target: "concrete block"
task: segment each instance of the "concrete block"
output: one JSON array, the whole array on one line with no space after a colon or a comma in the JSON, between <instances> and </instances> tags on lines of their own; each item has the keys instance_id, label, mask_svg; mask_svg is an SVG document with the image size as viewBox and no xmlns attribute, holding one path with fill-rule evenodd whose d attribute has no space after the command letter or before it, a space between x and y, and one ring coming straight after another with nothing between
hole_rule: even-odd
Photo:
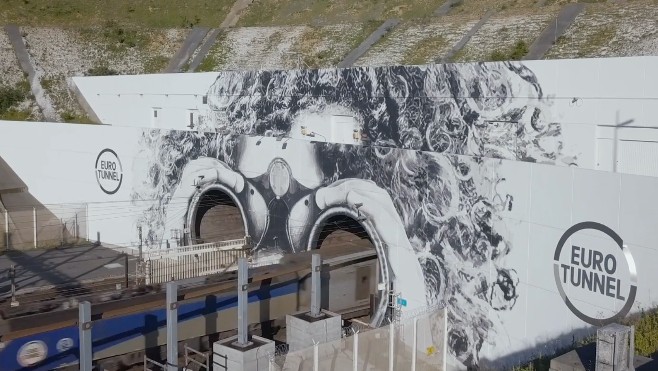
<instances>
[{"instance_id":1,"label":"concrete block","mask_svg":"<svg viewBox=\"0 0 658 371\"><path fill-rule=\"evenodd\" d=\"M310 347L315 343L325 343L340 339L342 334L342 316L323 311L321 316L316 318L311 316L307 312L298 313L286 316L286 340L291 351L302 349Z\"/></svg>"},{"instance_id":2,"label":"concrete block","mask_svg":"<svg viewBox=\"0 0 658 371\"><path fill-rule=\"evenodd\" d=\"M250 345L243 347L236 344L237 336L233 336L213 343L213 371L265 371L269 370L269 356L273 354L275 350L275 342L271 340L255 336L251 336Z\"/></svg>"}]
</instances>

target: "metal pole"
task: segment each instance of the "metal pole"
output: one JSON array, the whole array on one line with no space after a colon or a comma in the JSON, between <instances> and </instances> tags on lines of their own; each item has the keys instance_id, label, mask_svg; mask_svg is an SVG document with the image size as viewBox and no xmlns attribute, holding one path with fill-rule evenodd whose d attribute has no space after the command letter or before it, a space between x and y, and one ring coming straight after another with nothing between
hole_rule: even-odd
<instances>
[{"instance_id":1,"label":"metal pole","mask_svg":"<svg viewBox=\"0 0 658 371\"><path fill-rule=\"evenodd\" d=\"M60 246L61 248L64 244L64 225L63 218L60 218Z\"/></svg>"},{"instance_id":2,"label":"metal pole","mask_svg":"<svg viewBox=\"0 0 658 371\"><path fill-rule=\"evenodd\" d=\"M358 371L358 344L359 334L360 333L356 332L353 337L353 371Z\"/></svg>"},{"instance_id":3,"label":"metal pole","mask_svg":"<svg viewBox=\"0 0 658 371\"><path fill-rule=\"evenodd\" d=\"M92 338L91 329L92 325L91 318L91 304L87 301L79 302L79 351L80 349L79 361L80 371L92 371Z\"/></svg>"},{"instance_id":4,"label":"metal pole","mask_svg":"<svg viewBox=\"0 0 658 371\"><path fill-rule=\"evenodd\" d=\"M11 300L10 305L11 307L15 307L19 306L19 302L16 300L15 296L16 292L15 279L15 265L11 265L9 272L11 283Z\"/></svg>"},{"instance_id":5,"label":"metal pole","mask_svg":"<svg viewBox=\"0 0 658 371\"><path fill-rule=\"evenodd\" d=\"M168 282L166 286L166 300L167 306L166 310L167 336L167 371L178 371L178 322L177 324L178 317L177 289L178 284L175 282Z\"/></svg>"},{"instance_id":6,"label":"metal pole","mask_svg":"<svg viewBox=\"0 0 658 371\"><path fill-rule=\"evenodd\" d=\"M312 254L312 274L311 297L311 316L316 317L320 316L321 312L321 276L320 278L321 265L322 263L320 254Z\"/></svg>"},{"instance_id":7,"label":"metal pole","mask_svg":"<svg viewBox=\"0 0 658 371\"><path fill-rule=\"evenodd\" d=\"M141 261L143 256L142 255L142 234L142 227L140 226L138 226L139 241L139 245L138 249L139 253L139 260Z\"/></svg>"},{"instance_id":8,"label":"metal pole","mask_svg":"<svg viewBox=\"0 0 658 371\"><path fill-rule=\"evenodd\" d=\"M243 257L238 259L238 334L237 341L238 345L244 346L248 345L248 270L247 259Z\"/></svg>"},{"instance_id":9,"label":"metal pole","mask_svg":"<svg viewBox=\"0 0 658 371\"><path fill-rule=\"evenodd\" d=\"M75 217L74 234L76 242L79 238L78 221L78 215L79 214L75 213Z\"/></svg>"},{"instance_id":10,"label":"metal pole","mask_svg":"<svg viewBox=\"0 0 658 371\"><path fill-rule=\"evenodd\" d=\"M37 208L33 207L33 231L34 247L36 250L37 246L37 220L36 209Z\"/></svg>"},{"instance_id":11,"label":"metal pole","mask_svg":"<svg viewBox=\"0 0 658 371\"><path fill-rule=\"evenodd\" d=\"M417 325L418 319L414 317L413 324L413 329L412 350L412 360L411 371L415 371L416 369L417 355Z\"/></svg>"},{"instance_id":12,"label":"metal pole","mask_svg":"<svg viewBox=\"0 0 658 371\"><path fill-rule=\"evenodd\" d=\"M631 326L630 339L630 348L628 364L628 369L631 370L635 370L634 366L635 348L635 326L633 325Z\"/></svg>"},{"instance_id":13,"label":"metal pole","mask_svg":"<svg viewBox=\"0 0 658 371\"><path fill-rule=\"evenodd\" d=\"M396 322L391 321L389 327L389 371L394 371L394 323Z\"/></svg>"},{"instance_id":14,"label":"metal pole","mask_svg":"<svg viewBox=\"0 0 658 371\"><path fill-rule=\"evenodd\" d=\"M319 348L317 343L314 343L313 348L313 370L315 371L319 371Z\"/></svg>"},{"instance_id":15,"label":"metal pole","mask_svg":"<svg viewBox=\"0 0 658 371\"><path fill-rule=\"evenodd\" d=\"M128 254L126 253L124 253L124 265L125 285L126 290L129 286L129 263Z\"/></svg>"},{"instance_id":16,"label":"metal pole","mask_svg":"<svg viewBox=\"0 0 658 371\"><path fill-rule=\"evenodd\" d=\"M4 212L5 222L5 230L6 246L6 250L9 250L9 238L10 240L9 233L9 221L8 212L5 208Z\"/></svg>"}]
</instances>

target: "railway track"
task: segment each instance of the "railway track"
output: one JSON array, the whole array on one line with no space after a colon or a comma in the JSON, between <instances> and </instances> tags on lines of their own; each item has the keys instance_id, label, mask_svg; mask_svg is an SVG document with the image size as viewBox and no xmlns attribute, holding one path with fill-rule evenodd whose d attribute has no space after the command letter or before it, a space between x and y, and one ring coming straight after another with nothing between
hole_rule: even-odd
<instances>
[{"instance_id":1,"label":"railway track","mask_svg":"<svg viewBox=\"0 0 658 371\"><path fill-rule=\"evenodd\" d=\"M315 253L322 255L323 263L334 269L360 262L376 259L377 255L375 249L365 249L361 246L343 246L322 249L284 256L278 264L255 268L250 273L250 286L255 287L263 282L277 277L291 274L304 275L310 273L310 254ZM90 296L74 296L76 301L91 299L97 304L92 305L92 320L108 319L133 314L164 307L165 303L165 294L160 285L148 287L143 286L116 291L114 298L111 294L109 300L103 301L94 297L94 291L91 291ZM0 322L0 341L4 342L10 340L76 325L78 318L77 305L65 309L60 306L46 313L12 312L11 308L3 313L3 318ZM207 283L200 285L187 285L183 282L179 291L178 302L202 298L206 296L232 292L236 290L237 278L236 272L228 272L218 276L210 276ZM116 285L118 281L106 280L88 287L98 293L101 288ZM57 292L40 293L45 300L40 302L45 304ZM121 277L121 282L125 282L125 278Z\"/></svg>"}]
</instances>

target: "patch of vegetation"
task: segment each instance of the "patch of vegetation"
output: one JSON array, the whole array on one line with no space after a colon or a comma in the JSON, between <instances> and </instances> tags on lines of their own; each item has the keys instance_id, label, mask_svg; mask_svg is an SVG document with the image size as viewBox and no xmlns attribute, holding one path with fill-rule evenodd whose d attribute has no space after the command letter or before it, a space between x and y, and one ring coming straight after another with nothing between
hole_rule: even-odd
<instances>
[{"instance_id":1,"label":"patch of vegetation","mask_svg":"<svg viewBox=\"0 0 658 371\"><path fill-rule=\"evenodd\" d=\"M446 39L441 35L437 35L424 39L410 49L406 54L403 60L403 64L411 64L415 65L420 64L424 64L432 61L430 59L438 54L437 52L444 49L448 44Z\"/></svg>"},{"instance_id":2,"label":"patch of vegetation","mask_svg":"<svg viewBox=\"0 0 658 371\"><path fill-rule=\"evenodd\" d=\"M29 85L26 90L23 84L19 83L14 86L0 85L0 115L4 116L10 113L11 110L15 110L15 107L24 101L28 97L29 89Z\"/></svg>"},{"instance_id":3,"label":"patch of vegetation","mask_svg":"<svg viewBox=\"0 0 658 371\"><path fill-rule=\"evenodd\" d=\"M91 68L87 70L88 71L84 74L87 76L108 76L119 75L119 72L115 70L110 68L106 65L99 65ZM42 86L43 84L43 79L42 81Z\"/></svg>"},{"instance_id":4,"label":"patch of vegetation","mask_svg":"<svg viewBox=\"0 0 658 371\"><path fill-rule=\"evenodd\" d=\"M150 57L145 61L144 66L144 73L159 73L163 71L167 66L169 62L169 58L161 55Z\"/></svg>"},{"instance_id":5,"label":"patch of vegetation","mask_svg":"<svg viewBox=\"0 0 658 371\"><path fill-rule=\"evenodd\" d=\"M632 320L629 324L635 324L635 349L638 354L649 357L658 353L658 310L654 310L649 312L642 311L638 318Z\"/></svg>"},{"instance_id":6,"label":"patch of vegetation","mask_svg":"<svg viewBox=\"0 0 658 371\"><path fill-rule=\"evenodd\" d=\"M512 50L504 51L496 50L490 54L489 59L491 61L501 61L516 60L520 60L529 52L529 48L526 42L522 40L518 40L515 44L511 49Z\"/></svg>"},{"instance_id":7,"label":"patch of vegetation","mask_svg":"<svg viewBox=\"0 0 658 371\"><path fill-rule=\"evenodd\" d=\"M450 8L454 8L462 6L464 2L462 1L464 0L458 0L456 1L455 1L450 4Z\"/></svg>"},{"instance_id":8,"label":"patch of vegetation","mask_svg":"<svg viewBox=\"0 0 658 371\"><path fill-rule=\"evenodd\" d=\"M11 108L6 111L0 114L0 120L15 121L24 121L33 120L32 111L26 109L22 110Z\"/></svg>"},{"instance_id":9,"label":"patch of vegetation","mask_svg":"<svg viewBox=\"0 0 658 371\"><path fill-rule=\"evenodd\" d=\"M215 41L215 42L204 59L199 65L196 70L196 72L210 72L217 71L219 67L223 65L226 61L230 52L230 47L225 43L226 39L226 33L220 33Z\"/></svg>"},{"instance_id":10,"label":"patch of vegetation","mask_svg":"<svg viewBox=\"0 0 658 371\"><path fill-rule=\"evenodd\" d=\"M64 122L69 123L92 124L94 123L87 115L83 114L79 114L76 112L67 110L63 112L62 112L60 116Z\"/></svg>"},{"instance_id":11,"label":"patch of vegetation","mask_svg":"<svg viewBox=\"0 0 658 371\"><path fill-rule=\"evenodd\" d=\"M5 0L0 2L0 24L17 24L25 26L49 26L82 28L95 27L109 20L115 21L124 27L131 28L143 27L148 28L173 28L194 26L198 25L210 27L216 27L223 19L232 7L234 0L168 0L164 1L146 0L42 0Z\"/></svg>"},{"instance_id":12,"label":"patch of vegetation","mask_svg":"<svg viewBox=\"0 0 658 371\"><path fill-rule=\"evenodd\" d=\"M148 38L144 33L133 28L126 28L120 25L115 21L106 21L103 29L102 34L112 51L122 51L129 48L142 47L148 42Z\"/></svg>"},{"instance_id":13,"label":"patch of vegetation","mask_svg":"<svg viewBox=\"0 0 658 371\"><path fill-rule=\"evenodd\" d=\"M616 27L612 25L607 26L599 29L588 35L586 42L581 45L578 49L578 57L585 57L594 56L596 52L600 50L604 46L610 44L612 39L616 36Z\"/></svg>"}]
</instances>

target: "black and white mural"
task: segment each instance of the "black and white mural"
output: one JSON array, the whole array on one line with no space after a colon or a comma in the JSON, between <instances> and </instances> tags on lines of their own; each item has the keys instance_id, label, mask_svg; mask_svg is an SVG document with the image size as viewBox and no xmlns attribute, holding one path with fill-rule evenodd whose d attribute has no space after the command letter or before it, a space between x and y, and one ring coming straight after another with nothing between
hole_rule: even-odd
<instances>
[{"instance_id":1,"label":"black and white mural","mask_svg":"<svg viewBox=\"0 0 658 371\"><path fill-rule=\"evenodd\" d=\"M514 208L514 194L497 194L497 184L506 180L496 177L488 158L571 165L577 160L562 151L560 124L550 121L541 84L531 70L518 63L482 64L324 70L229 72L221 74L208 93L209 112L199 132L145 132L141 142L148 169L145 177L135 189L134 199L160 199L143 214L149 245L158 247L171 236L168 229L184 225L194 229L195 215L205 193L218 191L229 196L238 207L257 251L288 253L316 247L319 229L333 215L345 215L361 221L380 254L382 269L415 308L443 301L451 307L450 349L465 366L477 366L482 344L493 339L500 324L493 313L512 309L519 298L517 271L503 262L513 245L493 226L499 210ZM360 130L369 138L368 146L325 143L327 137L311 142L296 137L301 130L320 130L321 118L344 114L355 118ZM219 127L229 133L214 134Z\"/></svg>"},{"instance_id":2,"label":"black and white mural","mask_svg":"<svg viewBox=\"0 0 658 371\"><path fill-rule=\"evenodd\" d=\"M207 75L214 79L205 98L198 94L198 121L192 131L129 127L0 122L0 156L43 205L87 203L88 239L100 237L107 246L139 246L139 227L147 249L163 249L169 246L250 236L257 258L277 260L281 255L328 246L327 230L343 228L368 241L378 253L381 282L392 283L409 312L435 304L445 304L449 311L449 350L462 368L503 368L555 350L602 323L658 306L658 272L657 177L646 161L657 152L656 85L655 59L620 58L611 60L545 61L314 70L225 72ZM90 94L90 104L100 107L102 98L113 111L120 103L140 114L151 109L147 92L142 99ZM134 93L144 81L186 81L188 74L135 77L135 81L92 78L102 91L116 81ZM167 104L186 107L162 111L170 122L179 116L188 125L188 107L174 96L175 86ZM384 323L386 299L382 294L371 319L374 324Z\"/></svg>"}]
</instances>

